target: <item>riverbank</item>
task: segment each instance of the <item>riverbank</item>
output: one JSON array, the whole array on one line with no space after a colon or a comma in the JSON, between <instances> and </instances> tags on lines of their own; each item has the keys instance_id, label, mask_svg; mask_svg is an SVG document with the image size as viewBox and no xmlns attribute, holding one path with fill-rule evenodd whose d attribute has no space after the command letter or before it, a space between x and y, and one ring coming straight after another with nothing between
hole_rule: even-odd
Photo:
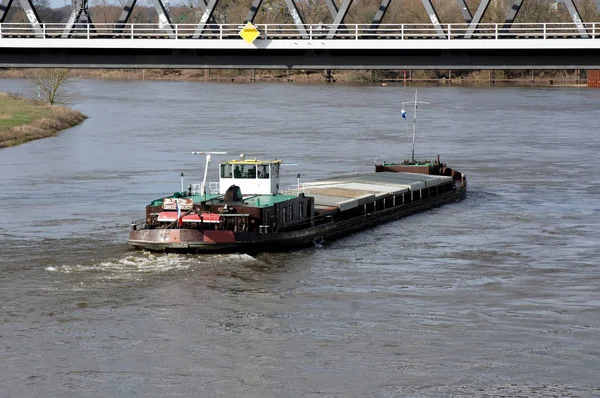
<instances>
[{"instance_id":1,"label":"riverbank","mask_svg":"<svg viewBox=\"0 0 600 398\"><path fill-rule=\"evenodd\" d=\"M81 123L86 117L81 112L57 105L51 106L40 102L9 94L0 93L0 148L4 148L21 144L32 140L54 136L62 130L72 127Z\"/></svg>"},{"instance_id":2,"label":"riverbank","mask_svg":"<svg viewBox=\"0 0 600 398\"><path fill-rule=\"evenodd\" d=\"M583 70L423 70L307 70L245 69L71 69L69 73L70 78L120 80L159 80L225 82L280 82L315 83L367 84L438 85L488 86L501 85L530 86L587 86L587 71ZM31 78L31 69L0 69L0 77L15 78Z\"/></svg>"}]
</instances>

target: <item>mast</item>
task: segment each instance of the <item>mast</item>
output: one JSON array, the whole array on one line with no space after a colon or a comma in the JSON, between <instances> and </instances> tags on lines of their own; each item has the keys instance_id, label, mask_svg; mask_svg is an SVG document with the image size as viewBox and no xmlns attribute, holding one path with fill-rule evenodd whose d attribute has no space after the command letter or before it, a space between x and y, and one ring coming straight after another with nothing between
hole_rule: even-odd
<instances>
[{"instance_id":1,"label":"mast","mask_svg":"<svg viewBox=\"0 0 600 398\"><path fill-rule=\"evenodd\" d=\"M206 186L208 169L211 163L212 157L211 155L215 154L216 155L226 154L228 152L213 152L195 151L191 153L194 155L205 155L205 159L206 159L203 179L200 190L202 195L206 196Z\"/></svg>"},{"instance_id":2,"label":"mast","mask_svg":"<svg viewBox=\"0 0 600 398\"><path fill-rule=\"evenodd\" d=\"M402 113L404 118L406 119L405 114L404 107L405 105L414 104L413 123L412 146L411 163L414 164L415 162L414 154L415 146L416 123L417 121L417 104L431 104L428 102L418 101L418 90L415 90L415 99L414 101L406 102L402 102Z\"/></svg>"}]
</instances>

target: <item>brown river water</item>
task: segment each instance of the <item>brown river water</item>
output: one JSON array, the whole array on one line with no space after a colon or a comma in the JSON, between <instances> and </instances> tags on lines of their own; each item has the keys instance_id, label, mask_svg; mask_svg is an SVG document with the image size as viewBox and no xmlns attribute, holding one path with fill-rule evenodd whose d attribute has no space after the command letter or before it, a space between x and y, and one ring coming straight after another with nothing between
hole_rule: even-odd
<instances>
[{"instance_id":1,"label":"brown river water","mask_svg":"<svg viewBox=\"0 0 600 398\"><path fill-rule=\"evenodd\" d=\"M283 170L293 184L297 173L305 181L347 172L373 171L373 160L403 160L410 156L410 140L400 115L401 101L412 101L414 88L361 86L119 81L76 81L76 107L90 117L85 122L54 137L0 150L0 397L72 396L77 397L197 396L210 397L386 397L473 396L600 397L600 89L420 87L418 99L432 103L419 108L416 153L420 159L441 155L444 162L468 175L469 193L464 201L390 223L322 245L288 253L249 255L165 255L132 250L126 244L129 222L143 217L146 203L180 189L180 172L185 173L185 183L201 181L204 158L192 156L190 151L228 151L231 159L241 153L299 163ZM27 92L25 80L0 80L0 92Z\"/></svg>"}]
</instances>

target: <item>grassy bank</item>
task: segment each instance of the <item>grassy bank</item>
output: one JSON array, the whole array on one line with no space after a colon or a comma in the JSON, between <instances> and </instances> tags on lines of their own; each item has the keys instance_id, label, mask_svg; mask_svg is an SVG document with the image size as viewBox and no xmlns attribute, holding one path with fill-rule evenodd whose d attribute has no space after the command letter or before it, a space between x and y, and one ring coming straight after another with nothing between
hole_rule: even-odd
<instances>
[{"instance_id":1,"label":"grassy bank","mask_svg":"<svg viewBox=\"0 0 600 398\"><path fill-rule=\"evenodd\" d=\"M12 146L27 142L33 140L53 136L62 130L76 125L82 122L86 117L78 111L59 106L51 106L35 101L12 95L0 93L0 148Z\"/></svg>"}]
</instances>

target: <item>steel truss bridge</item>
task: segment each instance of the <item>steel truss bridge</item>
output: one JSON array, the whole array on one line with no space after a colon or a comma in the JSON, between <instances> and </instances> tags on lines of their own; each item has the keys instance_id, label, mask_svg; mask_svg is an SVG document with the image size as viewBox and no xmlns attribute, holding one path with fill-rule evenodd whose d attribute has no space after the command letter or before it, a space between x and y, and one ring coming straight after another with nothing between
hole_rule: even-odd
<instances>
[{"instance_id":1,"label":"steel truss bridge","mask_svg":"<svg viewBox=\"0 0 600 398\"><path fill-rule=\"evenodd\" d=\"M93 23L88 12L87 0L73 0L72 13L66 23L42 22L31 0L18 0L29 23L3 23L14 0L0 0L0 67L77 67L100 68L235 68L332 69L600 69L600 22L583 22L573 0L560 0L569 13L573 22L555 23L513 23L525 0L514 0L506 13L505 22L496 24L480 23L492 0L482 0L473 15L464 0L455 1L466 23L447 24L440 21L431 0L421 0L431 22L424 24L387 24L381 23L393 0L383 0L370 24L347 24L344 20L354 0L342 0L339 8L334 0L325 0L333 21L326 24L306 24L294 0L284 0L292 18L293 24L255 24L261 35L251 44L241 39L238 33L246 22L253 22L262 4L262 0L254 0L245 21L235 24L222 24L214 19L219 0L199 0L203 13L198 24L173 24L161 0L153 0L159 23L151 24L128 23L137 0L128 0L118 21L108 24ZM600 0L593 1L600 13Z\"/></svg>"}]
</instances>

